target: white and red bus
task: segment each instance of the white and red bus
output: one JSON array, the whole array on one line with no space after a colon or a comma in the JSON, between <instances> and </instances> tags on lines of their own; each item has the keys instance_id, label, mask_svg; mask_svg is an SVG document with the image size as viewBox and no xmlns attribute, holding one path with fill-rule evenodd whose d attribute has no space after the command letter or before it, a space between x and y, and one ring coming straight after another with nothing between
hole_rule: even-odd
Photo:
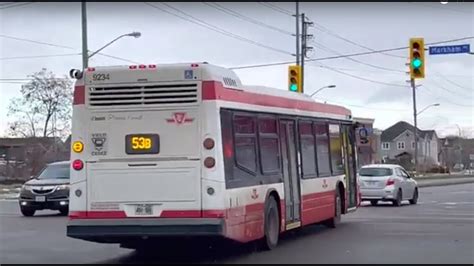
<instances>
[{"instance_id":1,"label":"white and red bus","mask_svg":"<svg viewBox=\"0 0 474 266\"><path fill-rule=\"evenodd\" d=\"M271 88L255 86L244 86L233 71L206 63L97 67L75 72L77 81L75 85L72 130L70 209L67 233L69 237L104 243L120 243L124 246L130 246L141 239L158 239L166 237L219 237L242 242L260 240L264 247L271 249L277 245L280 233L310 224L323 222L332 227L337 225L342 215L356 209L360 201L355 173L356 168L354 124L349 110L340 106L318 103L306 95Z\"/></svg>"}]
</instances>

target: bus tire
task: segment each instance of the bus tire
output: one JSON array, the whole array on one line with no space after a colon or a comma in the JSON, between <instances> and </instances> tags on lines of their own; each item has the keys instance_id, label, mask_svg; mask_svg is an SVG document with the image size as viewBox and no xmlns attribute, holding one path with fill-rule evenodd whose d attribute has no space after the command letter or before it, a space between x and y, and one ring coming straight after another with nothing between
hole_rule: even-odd
<instances>
[{"instance_id":1,"label":"bus tire","mask_svg":"<svg viewBox=\"0 0 474 266\"><path fill-rule=\"evenodd\" d=\"M340 190L338 189L336 189L335 194L335 212L334 217L331 218L325 222L325 225L329 227L330 228L335 228L341 223L342 209L343 204L341 199Z\"/></svg>"},{"instance_id":2,"label":"bus tire","mask_svg":"<svg viewBox=\"0 0 474 266\"><path fill-rule=\"evenodd\" d=\"M262 250L271 250L275 248L278 244L279 237L280 231L280 221L279 212L276 200L273 196L269 196L265 204L264 217L264 237L260 245Z\"/></svg>"}]
</instances>

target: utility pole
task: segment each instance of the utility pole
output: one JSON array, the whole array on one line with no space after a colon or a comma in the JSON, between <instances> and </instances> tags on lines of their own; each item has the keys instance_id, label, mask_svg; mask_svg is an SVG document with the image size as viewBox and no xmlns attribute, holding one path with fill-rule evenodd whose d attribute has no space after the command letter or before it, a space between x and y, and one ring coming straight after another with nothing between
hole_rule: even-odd
<instances>
[{"instance_id":1,"label":"utility pole","mask_svg":"<svg viewBox=\"0 0 474 266\"><path fill-rule=\"evenodd\" d=\"M302 13L302 41L301 58L300 60L301 64L301 87L302 87L301 91L304 92L304 65L305 57L307 57L307 52L313 48L314 47L307 46L307 39L313 37L313 35L307 33L308 27L313 25L313 23L309 21L307 21L304 13Z\"/></svg>"},{"instance_id":2,"label":"utility pole","mask_svg":"<svg viewBox=\"0 0 474 266\"><path fill-rule=\"evenodd\" d=\"M413 104L414 124L414 141L415 145L414 160L415 173L417 174L418 173L417 169L418 151L418 146L417 127L417 118L416 99L416 90L415 81L412 77L410 80L413 93Z\"/></svg>"},{"instance_id":3,"label":"utility pole","mask_svg":"<svg viewBox=\"0 0 474 266\"><path fill-rule=\"evenodd\" d=\"M300 51L300 42L299 25L299 15L300 17L299 10L299 2L297 1L295 2L296 6L296 16L295 14L296 20L296 65L300 65L299 59Z\"/></svg>"},{"instance_id":4,"label":"utility pole","mask_svg":"<svg viewBox=\"0 0 474 266\"><path fill-rule=\"evenodd\" d=\"M88 56L87 37L87 21L86 6L86 2L82 0L81 5L81 12L82 18L81 22L82 26L82 58L83 70L87 68L88 66Z\"/></svg>"},{"instance_id":5,"label":"utility pole","mask_svg":"<svg viewBox=\"0 0 474 266\"><path fill-rule=\"evenodd\" d=\"M301 47L302 47L300 56L301 72L301 90L303 94L304 92L304 65L306 41L306 32L307 28L305 22L305 15L303 12L301 15L302 30L302 34Z\"/></svg>"}]
</instances>

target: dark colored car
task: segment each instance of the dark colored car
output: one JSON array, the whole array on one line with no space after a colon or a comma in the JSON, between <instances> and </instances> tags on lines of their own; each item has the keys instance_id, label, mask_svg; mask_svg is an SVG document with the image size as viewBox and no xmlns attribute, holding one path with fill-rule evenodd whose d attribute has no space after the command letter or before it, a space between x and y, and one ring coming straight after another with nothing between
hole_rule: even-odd
<instances>
[{"instance_id":1,"label":"dark colored car","mask_svg":"<svg viewBox=\"0 0 474 266\"><path fill-rule=\"evenodd\" d=\"M19 201L21 213L25 216L33 216L37 210L51 209L52 210L59 210L61 214L66 215L68 214L69 206L69 192L70 170L70 165L69 161L62 161L49 164L44 168L38 176L32 178L23 185L20 192Z\"/></svg>"}]
</instances>

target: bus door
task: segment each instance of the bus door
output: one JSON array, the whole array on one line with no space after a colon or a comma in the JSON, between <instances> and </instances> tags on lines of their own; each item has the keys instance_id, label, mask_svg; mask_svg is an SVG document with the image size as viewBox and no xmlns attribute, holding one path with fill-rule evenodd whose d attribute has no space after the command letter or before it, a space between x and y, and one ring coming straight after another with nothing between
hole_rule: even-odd
<instances>
[{"instance_id":1,"label":"bus door","mask_svg":"<svg viewBox=\"0 0 474 266\"><path fill-rule=\"evenodd\" d=\"M280 120L280 138L282 159L284 186L284 193L286 210L285 211L286 229L288 230L301 226L300 207L301 204L298 171L296 141L295 122L291 120Z\"/></svg>"},{"instance_id":2,"label":"bus door","mask_svg":"<svg viewBox=\"0 0 474 266\"><path fill-rule=\"evenodd\" d=\"M344 152L345 170L346 182L348 190L348 209L355 208L357 205L357 194L356 167L355 148L356 150L355 143L356 139L355 135L355 131L351 125L343 125L343 138Z\"/></svg>"}]
</instances>

